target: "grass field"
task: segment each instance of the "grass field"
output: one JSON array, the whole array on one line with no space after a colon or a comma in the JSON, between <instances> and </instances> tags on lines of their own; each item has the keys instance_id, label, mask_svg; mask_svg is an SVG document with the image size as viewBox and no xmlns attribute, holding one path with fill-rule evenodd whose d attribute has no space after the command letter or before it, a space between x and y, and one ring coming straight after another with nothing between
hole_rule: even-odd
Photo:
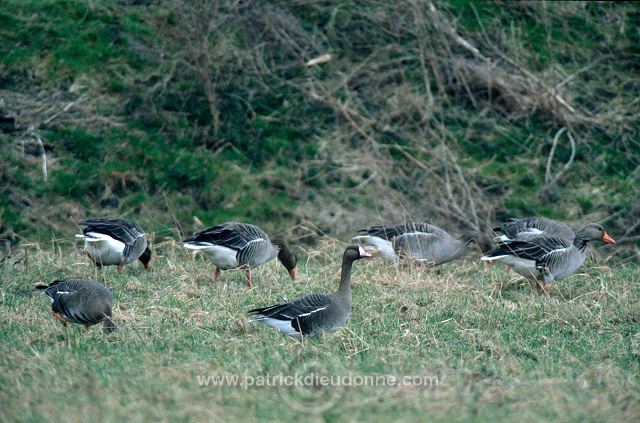
<instances>
[{"instance_id":1,"label":"grass field","mask_svg":"<svg viewBox=\"0 0 640 423\"><path fill-rule=\"evenodd\" d=\"M97 271L68 244L32 248L20 263L0 266L0 422L36 421L293 421L297 418L324 421L494 421L498 418L525 421L628 421L640 419L640 278L637 266L618 268L589 260L579 274L558 282L549 296L537 296L532 288L498 266L488 267L472 258L435 269L396 269L377 259L354 263L354 310L346 329L302 342L285 337L268 327L247 322L246 310L309 292L336 290L339 260L344 245L329 239L320 246L300 254L299 280L293 283L282 266L273 261L254 273L254 289L246 290L242 272L224 272L218 285L212 284L212 266L200 256L194 258L173 242L160 245L147 273L138 262L119 273L113 268ZM72 276L104 280L115 296L114 320L122 329L107 336L96 326L85 332L78 325L65 328L52 318L48 299L31 291L34 285ZM282 376L307 375L340 376L339 386L286 386ZM267 375L276 386L259 386ZM391 376L403 382L389 387Z\"/></svg>"}]
</instances>

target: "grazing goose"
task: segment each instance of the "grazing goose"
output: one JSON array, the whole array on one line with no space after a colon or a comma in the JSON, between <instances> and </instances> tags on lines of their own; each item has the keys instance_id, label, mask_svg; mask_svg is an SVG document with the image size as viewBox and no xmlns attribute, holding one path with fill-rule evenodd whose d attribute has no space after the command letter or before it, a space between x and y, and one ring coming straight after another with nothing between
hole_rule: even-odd
<instances>
[{"instance_id":1,"label":"grazing goose","mask_svg":"<svg viewBox=\"0 0 640 423\"><path fill-rule=\"evenodd\" d=\"M517 272L526 277L535 281L537 291L541 293L540 281L544 282L544 289L548 292L551 288L552 282L556 279L561 279L574 273L584 262L586 255L586 247L589 241L601 240L606 243L615 244L614 239L609 236L601 225L593 223L585 226L575 234L575 238L571 241L552 237L539 237L524 241L518 240L506 241L482 257L481 260L492 261L497 260L509 265Z\"/></svg>"},{"instance_id":2,"label":"grazing goose","mask_svg":"<svg viewBox=\"0 0 640 423\"><path fill-rule=\"evenodd\" d=\"M422 221L411 221L400 224L384 226L373 226L359 230L367 235L353 237L352 241L362 244L371 245L379 249L383 257L393 261L398 261L401 256L417 261L427 262L433 265L439 265L460 258L465 255L467 246L472 242L476 243L484 253L491 249L491 242L487 236L478 232L467 232L461 238L457 239L441 228Z\"/></svg>"},{"instance_id":3,"label":"grazing goose","mask_svg":"<svg viewBox=\"0 0 640 423\"><path fill-rule=\"evenodd\" d=\"M66 326L70 322L84 325L86 330L91 325L102 323L104 331L109 333L117 329L111 319L112 313L112 294L105 286L97 282L89 280L70 279L68 280L56 280L48 285L38 285L35 289L42 290L52 300L52 314Z\"/></svg>"},{"instance_id":4,"label":"grazing goose","mask_svg":"<svg viewBox=\"0 0 640 423\"><path fill-rule=\"evenodd\" d=\"M531 217L522 219L514 218L510 219L499 227L492 229L496 232L502 232L503 235L496 238L501 242L513 240L521 240L525 241L538 237L552 237L571 241L575 238L575 233L570 227L563 223L550 219L542 217Z\"/></svg>"},{"instance_id":5,"label":"grazing goose","mask_svg":"<svg viewBox=\"0 0 640 423\"><path fill-rule=\"evenodd\" d=\"M277 256L278 259L288 271L291 279L295 280L296 257L284 242L280 240L270 240L267 234L257 226L243 223L229 222L200 231L183 241L185 248L197 251L203 251L216 267L214 274L214 283L218 280L221 268L223 270L241 267L246 268L247 287L251 287L251 269L256 268Z\"/></svg>"},{"instance_id":6,"label":"grazing goose","mask_svg":"<svg viewBox=\"0 0 640 423\"><path fill-rule=\"evenodd\" d=\"M132 220L106 217L86 220L78 224L85 227L82 234L78 234L74 237L85 241L84 252L95 264L98 268L109 265L117 265L120 272L124 265L130 264L137 259L141 261L145 269L148 269L148 265L151 258L151 254L144 232L139 225Z\"/></svg>"},{"instance_id":7,"label":"grazing goose","mask_svg":"<svg viewBox=\"0 0 640 423\"><path fill-rule=\"evenodd\" d=\"M276 328L282 333L295 337L313 335L333 330L344 325L347 321L351 312L352 299L351 286L351 275L352 265L355 260L372 256L359 246L351 245L345 249L343 256L340 283L337 292L330 294L311 294L300 297L290 302L250 310L249 314L256 317L253 321L260 321Z\"/></svg>"}]
</instances>

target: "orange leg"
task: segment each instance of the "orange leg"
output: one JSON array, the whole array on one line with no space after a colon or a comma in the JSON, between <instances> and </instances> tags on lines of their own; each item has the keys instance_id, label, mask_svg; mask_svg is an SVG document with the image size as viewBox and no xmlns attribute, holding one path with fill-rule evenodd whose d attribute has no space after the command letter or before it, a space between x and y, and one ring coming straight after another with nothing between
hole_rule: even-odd
<instances>
[{"instance_id":1,"label":"orange leg","mask_svg":"<svg viewBox=\"0 0 640 423\"><path fill-rule=\"evenodd\" d=\"M217 266L214 272L214 283L218 281L220 273L220 268L218 267Z\"/></svg>"},{"instance_id":2,"label":"orange leg","mask_svg":"<svg viewBox=\"0 0 640 423\"><path fill-rule=\"evenodd\" d=\"M52 309L52 313L56 319L57 319L65 326L69 325L68 324L68 323L60 314L53 310Z\"/></svg>"},{"instance_id":3,"label":"orange leg","mask_svg":"<svg viewBox=\"0 0 640 423\"><path fill-rule=\"evenodd\" d=\"M252 287L251 282L251 273L250 269L247 269L246 272L246 278L247 288L251 288Z\"/></svg>"},{"instance_id":4,"label":"orange leg","mask_svg":"<svg viewBox=\"0 0 640 423\"><path fill-rule=\"evenodd\" d=\"M124 267L124 265L120 264L116 267L118 268L118 272L122 272Z\"/></svg>"}]
</instances>

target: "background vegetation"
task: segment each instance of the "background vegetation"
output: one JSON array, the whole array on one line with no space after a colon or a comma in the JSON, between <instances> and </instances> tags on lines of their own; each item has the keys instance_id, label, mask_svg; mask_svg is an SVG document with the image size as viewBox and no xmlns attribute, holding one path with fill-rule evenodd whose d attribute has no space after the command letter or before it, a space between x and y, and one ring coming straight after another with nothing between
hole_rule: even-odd
<instances>
[{"instance_id":1,"label":"background vegetation","mask_svg":"<svg viewBox=\"0 0 640 423\"><path fill-rule=\"evenodd\" d=\"M119 421L292 420L299 415L285 400L308 401L297 390L198 387L197 375L290 374L300 361L312 360L329 373L337 366L356 375L438 376L439 387L345 388L331 407L302 416L327 421L386 419L392 421L494 421L498 419L573 421L636 421L640 415L638 269L640 230L640 7L633 2L605 2L336 1L0 0L0 421ZM395 269L376 259L355 264L354 313L346 329L301 344L264 326L247 324L246 309L314 291L330 291L337 281L338 260L346 241L360 226L424 217L453 231L491 228L508 216L547 215L577 226L592 221L603 223L619 245L599 248L600 260L588 260L579 274L557 284L550 296L538 296L517 277L473 260L432 269ZM220 284L212 285L212 265L185 252L176 240L199 227L231 220L254 222L296 243L301 279L293 284L274 261L255 272L255 289L246 290L241 272L224 272ZM148 273L136 263L119 274L113 268L98 272L71 247L78 220L97 215L135 217L149 233L155 255ZM116 303L114 317L121 330L108 337L98 329L63 328L50 316L48 301L30 290L34 284L72 276L101 280L113 290Z\"/></svg>"},{"instance_id":2,"label":"background vegetation","mask_svg":"<svg viewBox=\"0 0 640 423\"><path fill-rule=\"evenodd\" d=\"M74 232L76 222L90 215L134 216L161 239L193 231L193 215L207 226L228 220L252 221L302 241L323 233L349 236L362 225L425 217L452 230L487 229L506 217L540 214L565 220L576 226L598 220L629 247L615 249L620 258L632 259L640 234L639 72L640 10L635 3L418 1L300 2L45 1L2 0L0 16L0 233L6 248L21 240L48 240ZM42 151L46 152L46 181L42 170Z\"/></svg>"}]
</instances>

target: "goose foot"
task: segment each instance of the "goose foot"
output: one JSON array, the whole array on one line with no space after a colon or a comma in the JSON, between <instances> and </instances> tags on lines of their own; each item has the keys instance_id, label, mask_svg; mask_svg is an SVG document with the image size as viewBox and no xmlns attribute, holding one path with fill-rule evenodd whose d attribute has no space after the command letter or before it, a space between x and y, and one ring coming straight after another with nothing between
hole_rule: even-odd
<instances>
[{"instance_id":1,"label":"goose foot","mask_svg":"<svg viewBox=\"0 0 640 423\"><path fill-rule=\"evenodd\" d=\"M60 314L53 310L52 309L52 313L56 319L57 319L65 326L69 325L68 324L68 323Z\"/></svg>"}]
</instances>

